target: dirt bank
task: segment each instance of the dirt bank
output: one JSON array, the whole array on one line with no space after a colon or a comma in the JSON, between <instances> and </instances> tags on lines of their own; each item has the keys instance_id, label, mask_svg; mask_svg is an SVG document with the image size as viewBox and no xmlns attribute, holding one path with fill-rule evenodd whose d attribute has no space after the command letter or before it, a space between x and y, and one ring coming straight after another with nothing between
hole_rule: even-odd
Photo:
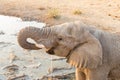
<instances>
[{"instance_id":1,"label":"dirt bank","mask_svg":"<svg viewBox=\"0 0 120 80\"><path fill-rule=\"evenodd\" d=\"M86 22L87 23L93 24L100 28L105 29L103 30L115 31L119 31L120 29L118 30L120 23L120 1L118 0L73 0L50 0L52 1L46 0L28 0L30 1L24 0L0 0L0 14L9 15L20 17L24 20L36 20L38 21L47 23L49 25L59 24L65 22L73 21L78 20L82 20Z\"/></svg>"}]
</instances>

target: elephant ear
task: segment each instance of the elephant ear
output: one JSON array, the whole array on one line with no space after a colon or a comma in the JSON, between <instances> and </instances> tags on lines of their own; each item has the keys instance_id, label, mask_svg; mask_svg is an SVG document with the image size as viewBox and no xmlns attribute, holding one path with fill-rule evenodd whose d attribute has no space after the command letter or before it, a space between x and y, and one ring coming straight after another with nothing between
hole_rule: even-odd
<instances>
[{"instance_id":1,"label":"elephant ear","mask_svg":"<svg viewBox=\"0 0 120 80\"><path fill-rule=\"evenodd\" d=\"M86 31L82 34L83 36L83 42L81 38L82 45L80 42L81 46L80 44L78 47L71 51L71 52L67 60L67 62L73 66L75 66L77 68L91 68L89 69L95 68L102 64L102 48L100 43L98 39L95 38L92 34L87 31Z\"/></svg>"}]
</instances>

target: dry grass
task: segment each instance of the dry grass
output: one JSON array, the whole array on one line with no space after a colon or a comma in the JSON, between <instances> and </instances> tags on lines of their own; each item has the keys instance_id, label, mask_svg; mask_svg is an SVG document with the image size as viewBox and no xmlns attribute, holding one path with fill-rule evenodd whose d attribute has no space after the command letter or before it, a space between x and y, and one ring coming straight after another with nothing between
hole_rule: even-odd
<instances>
[{"instance_id":1,"label":"dry grass","mask_svg":"<svg viewBox=\"0 0 120 80\"><path fill-rule=\"evenodd\" d=\"M82 11L78 9L74 10L73 13L74 15L78 15L82 14Z\"/></svg>"},{"instance_id":2,"label":"dry grass","mask_svg":"<svg viewBox=\"0 0 120 80\"><path fill-rule=\"evenodd\" d=\"M58 19L60 16L60 14L59 10L54 8L55 9L50 9L47 14L47 18L49 18Z\"/></svg>"}]
</instances>

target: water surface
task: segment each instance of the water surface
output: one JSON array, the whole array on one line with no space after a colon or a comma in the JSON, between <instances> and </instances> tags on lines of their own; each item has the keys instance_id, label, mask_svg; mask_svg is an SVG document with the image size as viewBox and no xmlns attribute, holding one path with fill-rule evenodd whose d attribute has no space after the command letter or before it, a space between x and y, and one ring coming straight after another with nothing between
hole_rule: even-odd
<instances>
[{"instance_id":1,"label":"water surface","mask_svg":"<svg viewBox=\"0 0 120 80\"><path fill-rule=\"evenodd\" d=\"M17 33L20 29L28 26L32 26L41 28L45 26L45 23L42 23L34 21L22 21L22 19L21 18L8 16L0 15L0 31L6 34L13 34Z\"/></svg>"}]
</instances>

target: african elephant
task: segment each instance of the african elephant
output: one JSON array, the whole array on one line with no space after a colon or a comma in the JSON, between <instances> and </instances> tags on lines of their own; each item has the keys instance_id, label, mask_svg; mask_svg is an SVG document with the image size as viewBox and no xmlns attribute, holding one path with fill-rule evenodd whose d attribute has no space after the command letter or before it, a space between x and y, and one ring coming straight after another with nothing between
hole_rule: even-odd
<instances>
[{"instance_id":1,"label":"african elephant","mask_svg":"<svg viewBox=\"0 0 120 80\"><path fill-rule=\"evenodd\" d=\"M21 29L18 35L18 42L21 47L26 49L35 50L41 49L43 47L39 47L34 44L27 42L27 38L31 38L36 41L37 44L42 44L48 49L47 53L52 55L56 55L62 57L66 57L68 63L73 66L76 67L76 80L108 80L108 77L111 78L112 71L114 72L113 69L120 64L120 35L118 34L106 32L98 29L89 25L82 23L84 22L78 21L74 21L76 22L65 23L60 25L56 25L51 27L42 28L28 27ZM111 79L116 78L120 77L120 76L117 76L117 77L114 75ZM120 74L120 73L116 73L119 74Z\"/></svg>"}]
</instances>

